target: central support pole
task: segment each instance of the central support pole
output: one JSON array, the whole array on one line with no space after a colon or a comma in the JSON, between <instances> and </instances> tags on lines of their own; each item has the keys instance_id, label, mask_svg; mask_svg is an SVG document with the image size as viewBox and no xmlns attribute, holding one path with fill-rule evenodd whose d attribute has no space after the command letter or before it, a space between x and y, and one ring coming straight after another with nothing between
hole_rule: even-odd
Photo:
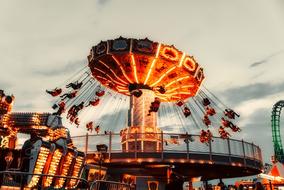
<instances>
[{"instance_id":1,"label":"central support pole","mask_svg":"<svg viewBox=\"0 0 284 190\"><path fill-rule=\"evenodd\" d=\"M156 128L157 124L157 112L153 112L149 113L150 108L151 104L155 99L155 93L151 90L142 89L142 94L139 98L133 95L130 98L130 115L129 119L130 119L129 123L129 127L137 127L139 133L152 132L154 132Z\"/></svg>"},{"instance_id":2,"label":"central support pole","mask_svg":"<svg viewBox=\"0 0 284 190\"><path fill-rule=\"evenodd\" d=\"M157 151L161 149L161 130L157 126L157 112L151 111L150 112L150 108L155 99L155 94L152 90L146 89L141 89L142 94L138 96L131 95L130 100L130 107L128 117L128 127L122 130L122 146L124 151L132 151L136 150L139 152Z\"/></svg>"}]
</instances>

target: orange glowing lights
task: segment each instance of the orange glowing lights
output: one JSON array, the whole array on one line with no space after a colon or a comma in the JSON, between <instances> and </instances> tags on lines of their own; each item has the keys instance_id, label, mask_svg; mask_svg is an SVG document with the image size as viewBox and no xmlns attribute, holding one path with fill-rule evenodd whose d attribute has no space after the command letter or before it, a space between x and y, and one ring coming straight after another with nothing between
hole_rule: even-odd
<instances>
[{"instance_id":1,"label":"orange glowing lights","mask_svg":"<svg viewBox=\"0 0 284 190\"><path fill-rule=\"evenodd\" d=\"M134 54L131 55L133 70L134 74L136 83L138 84L139 83L137 75L137 72L135 59L133 55Z\"/></svg>"},{"instance_id":2,"label":"orange glowing lights","mask_svg":"<svg viewBox=\"0 0 284 190\"><path fill-rule=\"evenodd\" d=\"M190 78L190 76L186 76L178 78L177 79L171 82L164 86L166 87L166 88L172 85L173 84L186 79Z\"/></svg>"},{"instance_id":3,"label":"orange glowing lights","mask_svg":"<svg viewBox=\"0 0 284 190\"><path fill-rule=\"evenodd\" d=\"M146 78L144 82L144 85L147 84L149 78L151 73L156 61L156 57L152 62L149 70L147 74Z\"/></svg>"},{"instance_id":4,"label":"orange glowing lights","mask_svg":"<svg viewBox=\"0 0 284 190\"><path fill-rule=\"evenodd\" d=\"M180 60L178 68L179 67L181 67L184 59L185 58L185 54L184 52Z\"/></svg>"},{"instance_id":5,"label":"orange glowing lights","mask_svg":"<svg viewBox=\"0 0 284 190\"><path fill-rule=\"evenodd\" d=\"M42 172L46 163L47 158L49 153L49 149L44 147L41 147L38 156L34 170L33 174L42 174ZM33 175L32 179L31 180L28 184L27 186L28 188L32 188L36 186L38 184L40 177L40 175Z\"/></svg>"},{"instance_id":6,"label":"orange glowing lights","mask_svg":"<svg viewBox=\"0 0 284 190\"><path fill-rule=\"evenodd\" d=\"M194 58L188 57L186 57L183 63L184 66L187 70L188 68L188 71L192 72L196 70L196 62L192 59Z\"/></svg>"},{"instance_id":7,"label":"orange glowing lights","mask_svg":"<svg viewBox=\"0 0 284 190\"><path fill-rule=\"evenodd\" d=\"M156 85L160 82L163 80L161 79L164 79L167 74L168 74L176 68L176 66L173 67L168 70L154 83L149 86L152 87Z\"/></svg>"},{"instance_id":8,"label":"orange glowing lights","mask_svg":"<svg viewBox=\"0 0 284 190\"><path fill-rule=\"evenodd\" d=\"M79 155L76 159L72 174L73 177L79 177L84 161L84 158L80 156ZM78 180L76 179L70 179L69 184L68 182L68 187L71 188L75 188L77 186Z\"/></svg>"},{"instance_id":9,"label":"orange glowing lights","mask_svg":"<svg viewBox=\"0 0 284 190\"><path fill-rule=\"evenodd\" d=\"M112 56L112 57L116 62L119 66L119 67L121 70L124 76L128 81L128 82L133 83L132 79L131 81L130 79L126 73L120 62L117 60L115 56Z\"/></svg>"},{"instance_id":10,"label":"orange glowing lights","mask_svg":"<svg viewBox=\"0 0 284 190\"><path fill-rule=\"evenodd\" d=\"M107 64L100 60L99 59L99 63L103 64L106 68L108 68L115 77L123 83L125 84L129 84L123 80L119 77L117 75Z\"/></svg>"},{"instance_id":11,"label":"orange glowing lights","mask_svg":"<svg viewBox=\"0 0 284 190\"><path fill-rule=\"evenodd\" d=\"M59 175L62 175L64 177L68 175L68 172L70 168L69 168L72 162L73 158L73 154L70 152L68 152L64 159L64 161L61 174ZM55 182L55 188L62 188L64 184L66 179L64 178L57 178Z\"/></svg>"},{"instance_id":12,"label":"orange glowing lights","mask_svg":"<svg viewBox=\"0 0 284 190\"><path fill-rule=\"evenodd\" d=\"M172 47L169 47L167 46L163 48L162 53L161 55L165 58L170 60L173 61L177 61L178 59L178 54L177 50Z\"/></svg>"},{"instance_id":13,"label":"orange glowing lights","mask_svg":"<svg viewBox=\"0 0 284 190\"><path fill-rule=\"evenodd\" d=\"M155 93L157 97L161 98L161 101L176 101L180 99L184 100L190 97L195 96L204 78L203 70L193 57L188 55L184 52L180 51L173 46L171 46L147 40L147 44L144 40L127 39L123 37L118 39L105 41L92 48L97 49L103 43L107 47L111 46L111 44L118 43L128 45L120 49L112 49L111 52L105 51L101 53L92 52L91 59L89 59L89 66L94 77L105 86L115 91L128 96L130 95L128 87L131 84L137 85L138 88L145 89L152 89ZM191 85L193 86L183 90L181 87ZM168 94L169 97L165 98L164 94ZM114 84L116 85L107 85L110 83ZM126 87L123 89L119 88L121 87Z\"/></svg>"},{"instance_id":14,"label":"orange glowing lights","mask_svg":"<svg viewBox=\"0 0 284 190\"><path fill-rule=\"evenodd\" d=\"M62 152L58 149L56 149L54 153L50 164L49 169L47 174L52 176L45 177L47 178L45 179L43 185L44 183L44 187L49 187L51 185L53 178L52 174L53 175L55 175L61 158L62 156Z\"/></svg>"}]
</instances>

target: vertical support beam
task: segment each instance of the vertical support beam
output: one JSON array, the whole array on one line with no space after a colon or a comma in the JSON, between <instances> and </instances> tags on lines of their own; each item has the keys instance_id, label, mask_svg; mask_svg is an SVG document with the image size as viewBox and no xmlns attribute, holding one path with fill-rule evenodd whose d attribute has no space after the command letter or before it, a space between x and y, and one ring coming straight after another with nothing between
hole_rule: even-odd
<instances>
[{"instance_id":1,"label":"vertical support beam","mask_svg":"<svg viewBox=\"0 0 284 190\"><path fill-rule=\"evenodd\" d=\"M209 144L209 156L211 162L212 160L212 144L211 143L212 141L210 139Z\"/></svg>"},{"instance_id":2,"label":"vertical support beam","mask_svg":"<svg viewBox=\"0 0 284 190\"><path fill-rule=\"evenodd\" d=\"M207 179L204 181L203 182L204 189L208 189L208 181Z\"/></svg>"},{"instance_id":3,"label":"vertical support beam","mask_svg":"<svg viewBox=\"0 0 284 190\"><path fill-rule=\"evenodd\" d=\"M88 152L88 140L89 136L87 132L86 134L85 145L85 152L86 156Z\"/></svg>"},{"instance_id":4,"label":"vertical support beam","mask_svg":"<svg viewBox=\"0 0 284 190\"><path fill-rule=\"evenodd\" d=\"M135 142L134 146L135 144L135 150L134 148L135 154L135 158L137 161L137 130L135 133Z\"/></svg>"},{"instance_id":5,"label":"vertical support beam","mask_svg":"<svg viewBox=\"0 0 284 190\"><path fill-rule=\"evenodd\" d=\"M161 160L165 159L164 158L164 142L163 131L161 131Z\"/></svg>"},{"instance_id":6,"label":"vertical support beam","mask_svg":"<svg viewBox=\"0 0 284 190\"><path fill-rule=\"evenodd\" d=\"M112 144L112 133L110 130L109 135L109 160L111 160Z\"/></svg>"},{"instance_id":7,"label":"vertical support beam","mask_svg":"<svg viewBox=\"0 0 284 190\"><path fill-rule=\"evenodd\" d=\"M258 149L258 155L261 157L259 158L262 163L263 161L262 154L261 153L261 149L259 147L259 145L257 149Z\"/></svg>"},{"instance_id":8,"label":"vertical support beam","mask_svg":"<svg viewBox=\"0 0 284 190\"><path fill-rule=\"evenodd\" d=\"M231 150L230 143L230 139L228 138L227 140L228 148L229 162L231 163L232 162L231 157Z\"/></svg>"},{"instance_id":9,"label":"vertical support beam","mask_svg":"<svg viewBox=\"0 0 284 190\"><path fill-rule=\"evenodd\" d=\"M245 147L243 139L242 139L241 143L242 142L243 156L244 162L244 166L246 166L246 156Z\"/></svg>"},{"instance_id":10,"label":"vertical support beam","mask_svg":"<svg viewBox=\"0 0 284 190\"><path fill-rule=\"evenodd\" d=\"M170 176L172 172L171 166L168 166L167 169L167 184L170 183Z\"/></svg>"},{"instance_id":11,"label":"vertical support beam","mask_svg":"<svg viewBox=\"0 0 284 190\"><path fill-rule=\"evenodd\" d=\"M17 136L11 135L13 136L8 137L9 141L8 142L8 148L11 149L15 149L17 144Z\"/></svg>"},{"instance_id":12,"label":"vertical support beam","mask_svg":"<svg viewBox=\"0 0 284 190\"><path fill-rule=\"evenodd\" d=\"M254 143L251 144L252 148L253 157L255 167L256 166L256 162L254 161L256 161L256 157L254 148L254 146L255 148Z\"/></svg>"},{"instance_id":13,"label":"vertical support beam","mask_svg":"<svg viewBox=\"0 0 284 190\"><path fill-rule=\"evenodd\" d=\"M185 140L187 152L187 161L189 158L189 136L187 131L186 133L186 139ZM191 178L190 177L190 179L191 179Z\"/></svg>"},{"instance_id":14,"label":"vertical support beam","mask_svg":"<svg viewBox=\"0 0 284 190\"><path fill-rule=\"evenodd\" d=\"M193 190L193 185L192 178L190 176L188 179L188 190Z\"/></svg>"},{"instance_id":15,"label":"vertical support beam","mask_svg":"<svg viewBox=\"0 0 284 190\"><path fill-rule=\"evenodd\" d=\"M274 188L271 182L271 180L269 180L269 185L270 189L268 190L273 190Z\"/></svg>"}]
</instances>

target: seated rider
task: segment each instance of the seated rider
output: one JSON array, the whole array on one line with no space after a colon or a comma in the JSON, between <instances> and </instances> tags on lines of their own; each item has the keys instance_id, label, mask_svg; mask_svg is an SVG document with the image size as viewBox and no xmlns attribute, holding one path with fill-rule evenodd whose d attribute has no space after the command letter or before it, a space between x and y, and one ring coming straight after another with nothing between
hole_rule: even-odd
<instances>
[{"instance_id":1,"label":"seated rider","mask_svg":"<svg viewBox=\"0 0 284 190\"><path fill-rule=\"evenodd\" d=\"M235 119L235 116L240 117L240 115L236 113L236 112L231 109L225 109L224 114L226 116L230 119Z\"/></svg>"},{"instance_id":2,"label":"seated rider","mask_svg":"<svg viewBox=\"0 0 284 190\"><path fill-rule=\"evenodd\" d=\"M72 117L75 118L77 116L75 112L75 106L77 105L74 105L70 108L69 109L67 115L67 119L72 118Z\"/></svg>"},{"instance_id":3,"label":"seated rider","mask_svg":"<svg viewBox=\"0 0 284 190\"><path fill-rule=\"evenodd\" d=\"M94 100L89 101L89 104L85 107L91 106L89 105L96 106L99 104L100 100L99 98L95 98Z\"/></svg>"},{"instance_id":4,"label":"seated rider","mask_svg":"<svg viewBox=\"0 0 284 190\"><path fill-rule=\"evenodd\" d=\"M204 115L203 122L207 127L212 124L211 123L211 122L208 116L206 115Z\"/></svg>"},{"instance_id":5,"label":"seated rider","mask_svg":"<svg viewBox=\"0 0 284 190\"><path fill-rule=\"evenodd\" d=\"M202 102L204 106L207 106L211 104L210 100L208 98L204 98Z\"/></svg>"},{"instance_id":6,"label":"seated rider","mask_svg":"<svg viewBox=\"0 0 284 190\"><path fill-rule=\"evenodd\" d=\"M222 139L226 139L230 137L231 135L226 131L225 130L222 126L220 126L218 131L220 135L220 136Z\"/></svg>"},{"instance_id":7,"label":"seated rider","mask_svg":"<svg viewBox=\"0 0 284 190\"><path fill-rule=\"evenodd\" d=\"M105 95L105 91L103 90L98 90L96 93L96 95L99 97L103 97L101 96Z\"/></svg>"},{"instance_id":8,"label":"seated rider","mask_svg":"<svg viewBox=\"0 0 284 190\"><path fill-rule=\"evenodd\" d=\"M191 115L191 113L190 109L186 106L185 105L183 112L183 113L186 118Z\"/></svg>"},{"instance_id":9,"label":"seated rider","mask_svg":"<svg viewBox=\"0 0 284 190\"><path fill-rule=\"evenodd\" d=\"M208 144L206 143L209 143L209 141L213 141L212 138L213 137L212 132L208 129L207 131L203 130L201 131L200 138L200 142Z\"/></svg>"},{"instance_id":10,"label":"seated rider","mask_svg":"<svg viewBox=\"0 0 284 190\"><path fill-rule=\"evenodd\" d=\"M201 130L200 137L200 141L201 143L205 143L206 139L206 134L207 134L205 130Z\"/></svg>"},{"instance_id":11,"label":"seated rider","mask_svg":"<svg viewBox=\"0 0 284 190\"><path fill-rule=\"evenodd\" d=\"M175 104L180 107L184 105L183 101L179 101Z\"/></svg>"},{"instance_id":12,"label":"seated rider","mask_svg":"<svg viewBox=\"0 0 284 190\"><path fill-rule=\"evenodd\" d=\"M160 94L165 94L166 91L164 87L163 86L159 86L158 88L158 92L162 93Z\"/></svg>"},{"instance_id":13,"label":"seated rider","mask_svg":"<svg viewBox=\"0 0 284 190\"><path fill-rule=\"evenodd\" d=\"M104 131L104 134L107 135L111 134L111 131Z\"/></svg>"},{"instance_id":14,"label":"seated rider","mask_svg":"<svg viewBox=\"0 0 284 190\"><path fill-rule=\"evenodd\" d=\"M84 82L80 82L76 81L77 82L69 83L70 84L66 85L66 88L70 88L70 86L73 90L77 90L81 88L83 83Z\"/></svg>"},{"instance_id":15,"label":"seated rider","mask_svg":"<svg viewBox=\"0 0 284 190\"><path fill-rule=\"evenodd\" d=\"M81 102L80 104L76 106L76 108L77 112L78 112L84 108L84 102Z\"/></svg>"},{"instance_id":16,"label":"seated rider","mask_svg":"<svg viewBox=\"0 0 284 190\"><path fill-rule=\"evenodd\" d=\"M74 123L75 119L76 121L77 116L73 115L72 115L68 118L71 124ZM67 117L68 117L68 116L67 115Z\"/></svg>"},{"instance_id":17,"label":"seated rider","mask_svg":"<svg viewBox=\"0 0 284 190\"><path fill-rule=\"evenodd\" d=\"M80 123L80 122L78 117L76 117L74 122L77 128L79 127Z\"/></svg>"},{"instance_id":18,"label":"seated rider","mask_svg":"<svg viewBox=\"0 0 284 190\"><path fill-rule=\"evenodd\" d=\"M165 142L165 146L168 146L168 141L167 140L163 141Z\"/></svg>"},{"instance_id":19,"label":"seated rider","mask_svg":"<svg viewBox=\"0 0 284 190\"><path fill-rule=\"evenodd\" d=\"M207 132L207 137L209 141L214 141L212 139L213 135L211 131L208 129Z\"/></svg>"},{"instance_id":20,"label":"seated rider","mask_svg":"<svg viewBox=\"0 0 284 190\"><path fill-rule=\"evenodd\" d=\"M54 97L60 95L62 93L62 89L60 88L56 88L52 90L46 90L47 93Z\"/></svg>"},{"instance_id":21,"label":"seated rider","mask_svg":"<svg viewBox=\"0 0 284 190\"><path fill-rule=\"evenodd\" d=\"M230 121L225 119L225 118L222 117L221 119L221 123L223 127L227 128L230 127L231 123Z\"/></svg>"},{"instance_id":22,"label":"seated rider","mask_svg":"<svg viewBox=\"0 0 284 190\"><path fill-rule=\"evenodd\" d=\"M151 103L151 104L148 115L150 115L152 111L153 112L158 112L160 105L160 99L156 97L155 96L155 100L152 102Z\"/></svg>"},{"instance_id":23,"label":"seated rider","mask_svg":"<svg viewBox=\"0 0 284 190\"><path fill-rule=\"evenodd\" d=\"M76 97L78 91L74 91L72 92L66 93L60 96L62 99L60 100L65 100L66 98L71 99L75 97Z\"/></svg>"},{"instance_id":24,"label":"seated rider","mask_svg":"<svg viewBox=\"0 0 284 190\"><path fill-rule=\"evenodd\" d=\"M234 132L239 132L242 130L240 128L231 122L230 125L231 130Z\"/></svg>"},{"instance_id":25,"label":"seated rider","mask_svg":"<svg viewBox=\"0 0 284 190\"><path fill-rule=\"evenodd\" d=\"M93 128L93 122L90 122L86 124L87 131L90 131L92 134Z\"/></svg>"},{"instance_id":26,"label":"seated rider","mask_svg":"<svg viewBox=\"0 0 284 190\"><path fill-rule=\"evenodd\" d=\"M95 128L96 133L98 134L100 131L100 126L98 124Z\"/></svg>"},{"instance_id":27,"label":"seated rider","mask_svg":"<svg viewBox=\"0 0 284 190\"><path fill-rule=\"evenodd\" d=\"M74 105L68 110L67 119L69 118L73 118L71 117L76 118L78 116L78 112L82 110L84 107L84 102L82 102L78 105Z\"/></svg>"},{"instance_id":28,"label":"seated rider","mask_svg":"<svg viewBox=\"0 0 284 190\"><path fill-rule=\"evenodd\" d=\"M53 114L55 115L59 115L59 116L63 113L64 113L66 108L65 107L66 105L64 101L62 101L58 104L59 107L58 111Z\"/></svg>"},{"instance_id":29,"label":"seated rider","mask_svg":"<svg viewBox=\"0 0 284 190\"><path fill-rule=\"evenodd\" d=\"M206 114L210 116L212 116L216 114L216 113L215 109L209 106L207 106L206 109Z\"/></svg>"}]
</instances>

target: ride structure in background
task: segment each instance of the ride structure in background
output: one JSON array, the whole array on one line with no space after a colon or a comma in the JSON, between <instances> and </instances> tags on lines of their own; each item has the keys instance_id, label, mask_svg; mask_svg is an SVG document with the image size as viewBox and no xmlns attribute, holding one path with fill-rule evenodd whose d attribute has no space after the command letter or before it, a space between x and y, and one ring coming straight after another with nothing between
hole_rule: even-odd
<instances>
[{"instance_id":1,"label":"ride structure in background","mask_svg":"<svg viewBox=\"0 0 284 190\"><path fill-rule=\"evenodd\" d=\"M284 154L282 142L281 138L280 127L280 119L281 111L284 106L284 100L280 100L282 101L279 101L275 104L274 105L272 109L271 123L272 129L272 137L274 148L274 161L278 161L282 163L284 163Z\"/></svg>"},{"instance_id":2,"label":"ride structure in background","mask_svg":"<svg viewBox=\"0 0 284 190\"><path fill-rule=\"evenodd\" d=\"M79 183L85 160L85 154L79 150L73 145L69 130L62 125L61 117L47 113L20 113L12 112L11 113L15 97L12 95L6 95L4 91L0 89L0 173L1 177L0 184L0 188L6 189L2 185L15 187L20 186L26 189L46 189L52 186L58 189L64 188L75 189ZM30 139L26 140L21 149L17 149L17 134L20 133L30 135ZM11 171L16 172L14 177L10 177L8 181L4 176L7 175L12 176ZM18 177L22 177L20 181Z\"/></svg>"}]
</instances>

